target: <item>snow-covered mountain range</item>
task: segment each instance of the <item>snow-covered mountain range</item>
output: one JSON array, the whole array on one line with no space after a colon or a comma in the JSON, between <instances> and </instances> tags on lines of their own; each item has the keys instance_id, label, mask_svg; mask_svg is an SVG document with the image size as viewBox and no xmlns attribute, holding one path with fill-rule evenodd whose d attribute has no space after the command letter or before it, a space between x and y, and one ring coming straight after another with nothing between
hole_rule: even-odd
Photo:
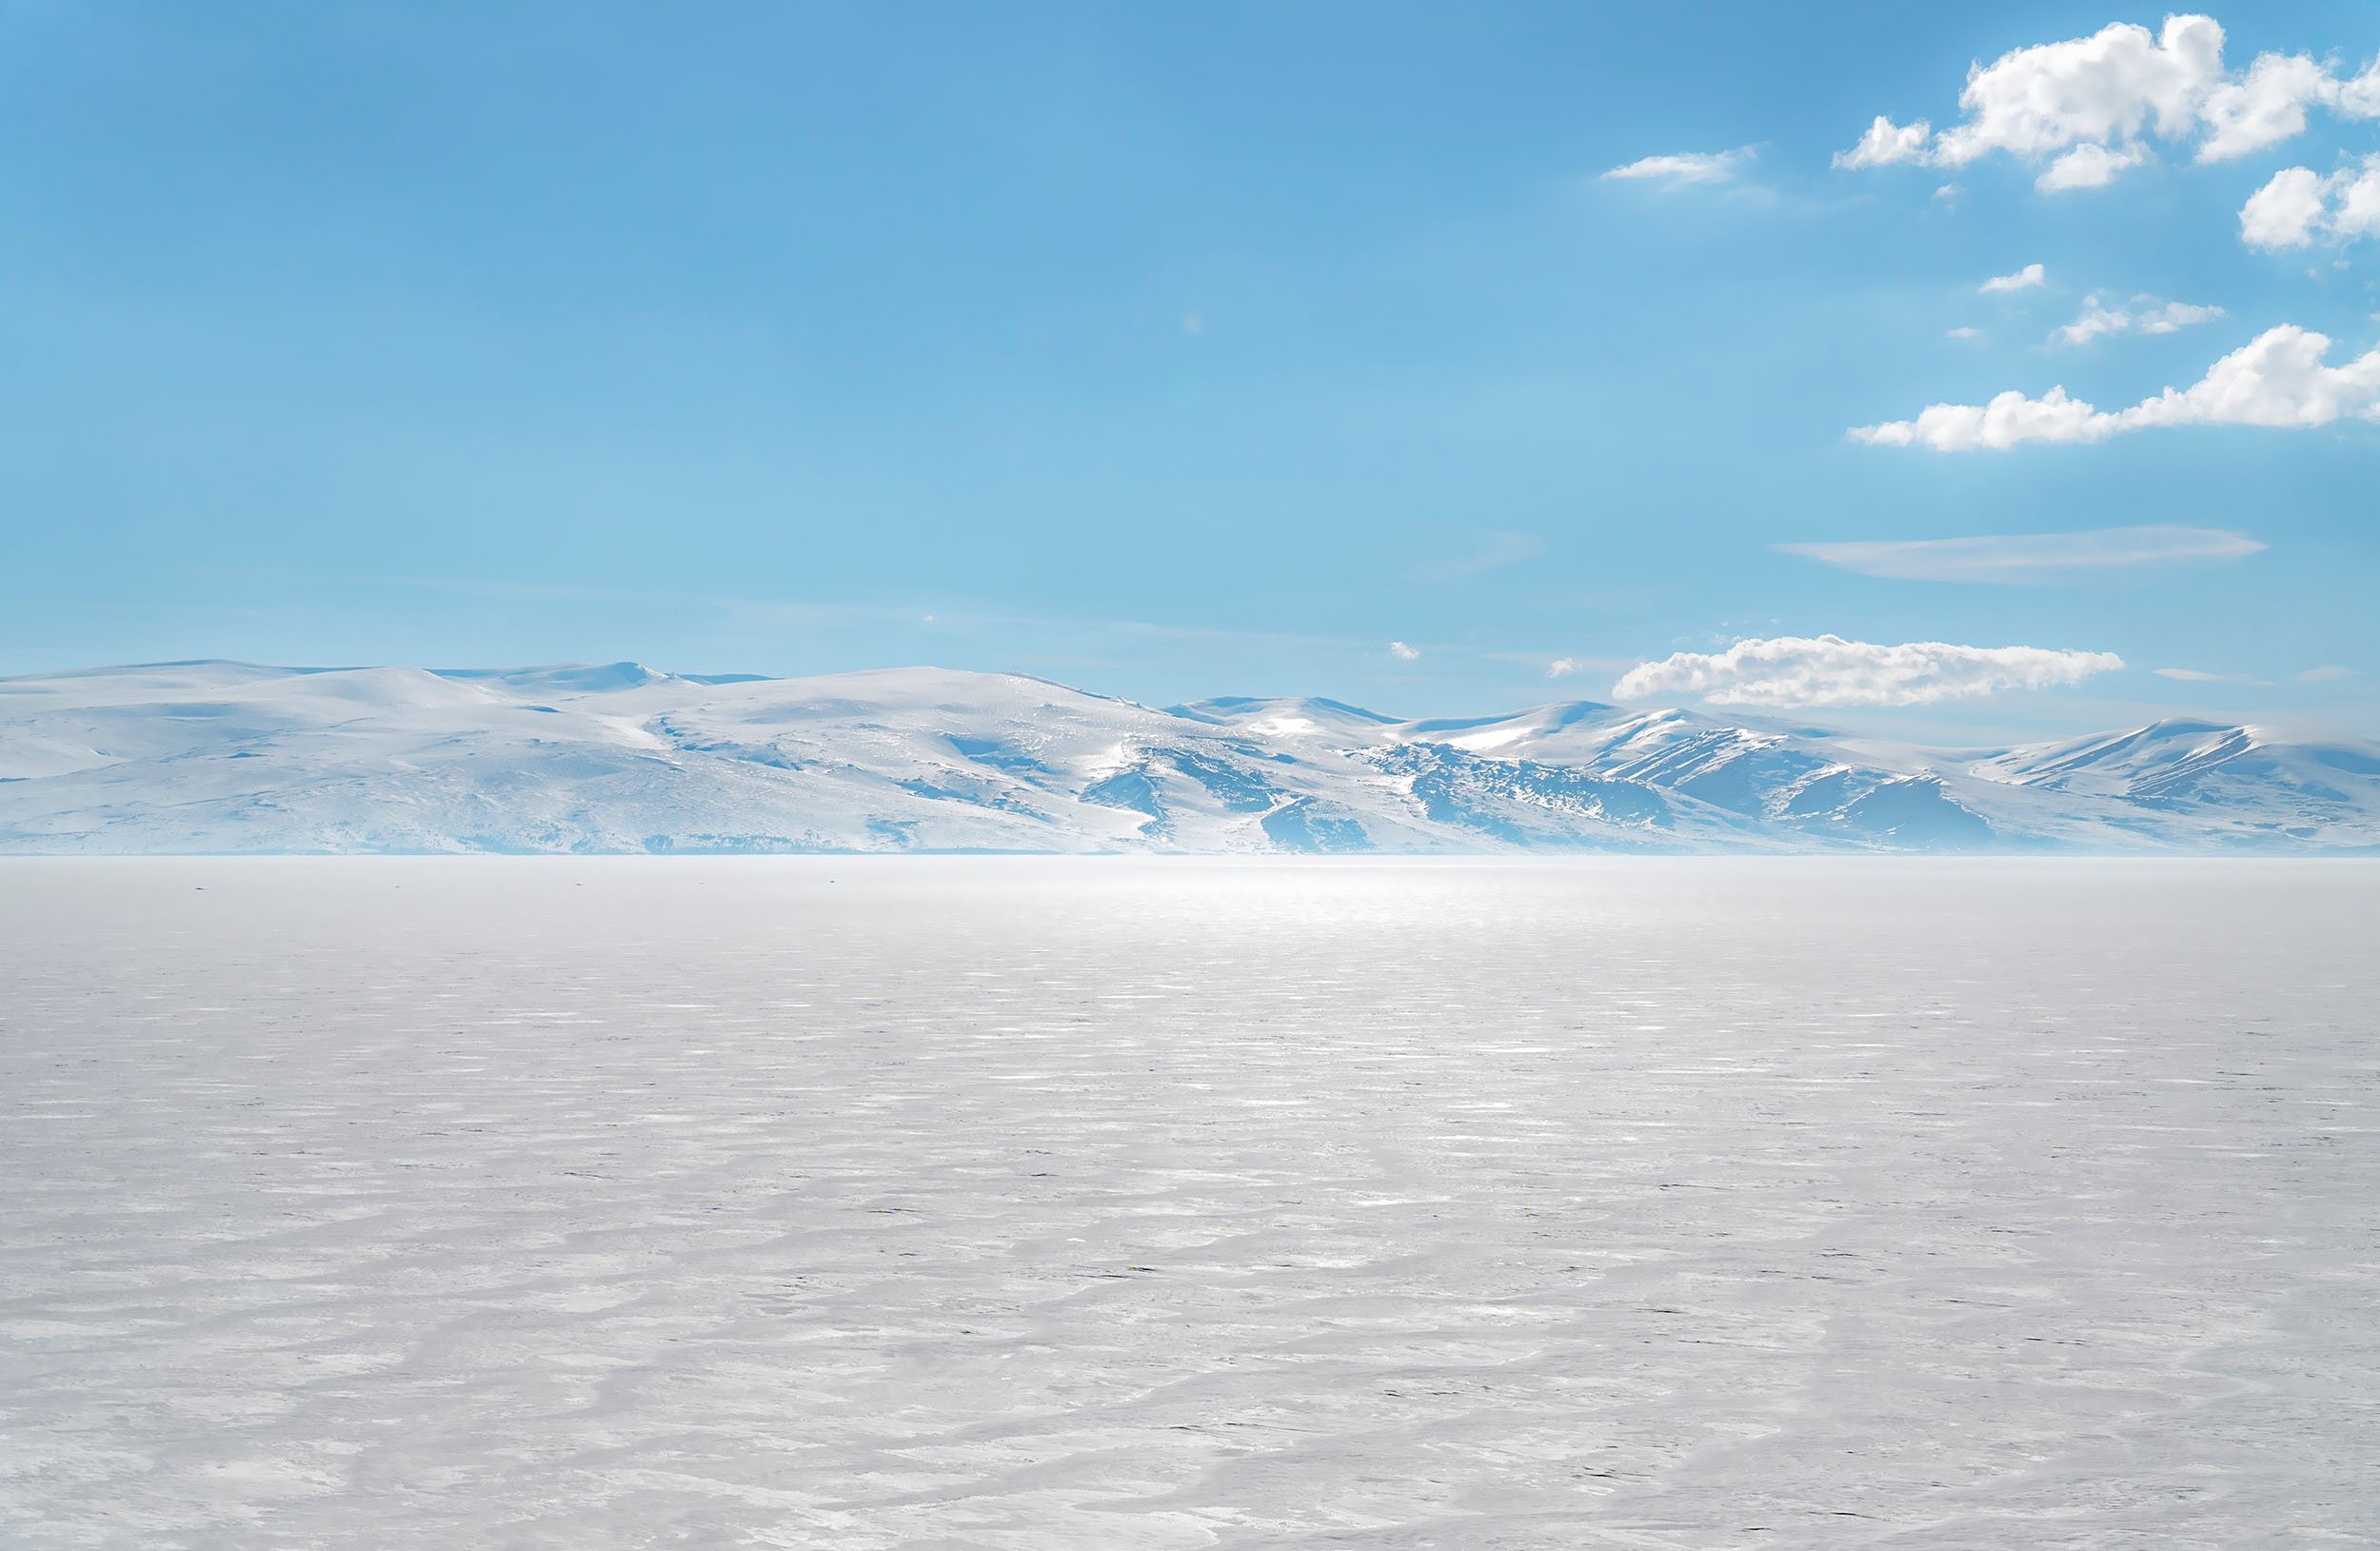
<instances>
[{"instance_id":1,"label":"snow-covered mountain range","mask_svg":"<svg viewBox=\"0 0 2380 1551\"><path fill-rule=\"evenodd\" d=\"M2048 745L1960 752L1886 744L1788 722L1567 702L1489 718L1406 722L1327 700L1213 700L1162 710L1021 676L907 668L794 680L669 675L631 664L497 670L308 669L196 661L0 680L0 851L21 853L1005 851L1352 852L1807 850L2380 851L2380 744L2290 740L2249 727L2182 720Z\"/></svg>"}]
</instances>

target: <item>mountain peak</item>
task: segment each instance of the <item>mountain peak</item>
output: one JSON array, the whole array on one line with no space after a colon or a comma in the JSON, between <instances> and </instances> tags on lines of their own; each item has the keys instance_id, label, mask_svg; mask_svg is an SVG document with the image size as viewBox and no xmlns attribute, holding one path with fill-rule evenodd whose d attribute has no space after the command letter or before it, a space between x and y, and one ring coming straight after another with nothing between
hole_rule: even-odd
<instances>
[{"instance_id":1,"label":"mountain peak","mask_svg":"<svg viewBox=\"0 0 2380 1551\"><path fill-rule=\"evenodd\" d=\"M1403 721L1326 697L1223 697L1161 710L1022 675L912 667L795 679L673 675L628 662L484 669L293 668L204 662L22 677L0 686L0 852L576 850L1479 851L2070 848L2380 850L2380 747L2346 741L2304 742L2192 718L1992 754L1938 755L1783 723L1577 700L1495 716Z\"/></svg>"}]
</instances>

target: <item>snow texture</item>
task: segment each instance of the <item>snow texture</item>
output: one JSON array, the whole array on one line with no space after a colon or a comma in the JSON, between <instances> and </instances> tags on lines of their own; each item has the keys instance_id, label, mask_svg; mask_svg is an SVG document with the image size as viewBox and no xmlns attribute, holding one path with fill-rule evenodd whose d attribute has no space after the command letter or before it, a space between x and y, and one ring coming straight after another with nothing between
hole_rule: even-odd
<instances>
[{"instance_id":1,"label":"snow texture","mask_svg":"<svg viewBox=\"0 0 2380 1551\"><path fill-rule=\"evenodd\" d=\"M35 1551L691 1547L1061 1548L2249 1547L2370 1543L2380 1532L2379 1130L2370 1044L2380 867L2369 863L1755 860L1470 862L805 858L714 860L9 860L0 879L0 1543Z\"/></svg>"}]
</instances>

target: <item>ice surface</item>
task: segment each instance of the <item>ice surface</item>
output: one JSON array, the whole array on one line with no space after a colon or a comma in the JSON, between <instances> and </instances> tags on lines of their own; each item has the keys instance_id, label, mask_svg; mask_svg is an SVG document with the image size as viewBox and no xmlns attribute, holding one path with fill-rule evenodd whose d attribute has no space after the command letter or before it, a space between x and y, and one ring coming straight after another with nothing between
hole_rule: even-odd
<instances>
[{"instance_id":1,"label":"ice surface","mask_svg":"<svg viewBox=\"0 0 2380 1551\"><path fill-rule=\"evenodd\" d=\"M811 858L735 860L6 861L0 876L0 1543L13 1548L597 1547L2279 1547L2380 1539L2380 1144L2374 1133L2380 864L1710 861L1473 864Z\"/></svg>"}]
</instances>

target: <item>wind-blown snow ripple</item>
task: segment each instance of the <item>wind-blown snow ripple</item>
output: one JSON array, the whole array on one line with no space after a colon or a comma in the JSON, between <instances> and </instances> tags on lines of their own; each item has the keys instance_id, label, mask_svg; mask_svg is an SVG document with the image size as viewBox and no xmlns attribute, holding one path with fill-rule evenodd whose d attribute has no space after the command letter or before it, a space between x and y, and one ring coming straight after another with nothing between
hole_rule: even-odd
<instances>
[{"instance_id":1,"label":"wind-blown snow ripple","mask_svg":"<svg viewBox=\"0 0 2380 1551\"><path fill-rule=\"evenodd\" d=\"M1131 1547L2280 1546L2380 1535L2380 1325L2371 955L2380 868L2359 864L1242 863L840 859L729 862L321 861L0 863L0 1542L31 1547Z\"/></svg>"}]
</instances>

